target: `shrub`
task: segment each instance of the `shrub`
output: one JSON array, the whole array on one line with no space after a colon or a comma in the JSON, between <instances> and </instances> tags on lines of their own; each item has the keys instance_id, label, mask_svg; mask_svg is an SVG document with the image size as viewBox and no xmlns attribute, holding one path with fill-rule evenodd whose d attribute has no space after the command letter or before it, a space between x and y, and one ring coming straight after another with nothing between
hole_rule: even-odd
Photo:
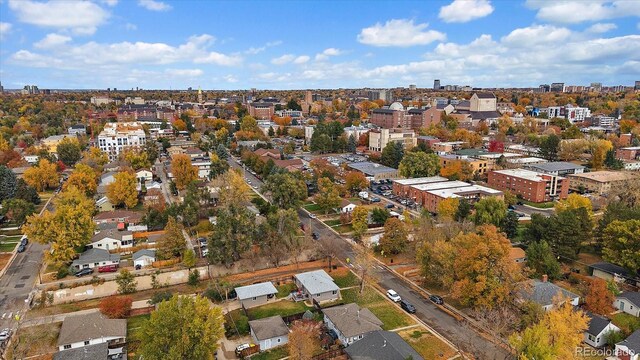
<instances>
[{"instance_id":1,"label":"shrub","mask_svg":"<svg viewBox=\"0 0 640 360\"><path fill-rule=\"evenodd\" d=\"M154 305L162 302L163 301L168 300L172 297L172 293L168 292L161 292L154 294L150 300L148 302L150 305Z\"/></svg>"},{"instance_id":2,"label":"shrub","mask_svg":"<svg viewBox=\"0 0 640 360\"><path fill-rule=\"evenodd\" d=\"M64 278L69 275L69 268L65 266L61 266L56 273L56 279L60 279Z\"/></svg>"},{"instance_id":3,"label":"shrub","mask_svg":"<svg viewBox=\"0 0 640 360\"><path fill-rule=\"evenodd\" d=\"M131 310L132 304L132 298L128 296L111 296L106 298L101 301L99 306L101 313L108 317L112 319L119 319L124 318L128 316Z\"/></svg>"},{"instance_id":4,"label":"shrub","mask_svg":"<svg viewBox=\"0 0 640 360\"><path fill-rule=\"evenodd\" d=\"M192 286L197 286L197 285L199 282L199 271L196 269L190 272L189 271L188 284Z\"/></svg>"}]
</instances>

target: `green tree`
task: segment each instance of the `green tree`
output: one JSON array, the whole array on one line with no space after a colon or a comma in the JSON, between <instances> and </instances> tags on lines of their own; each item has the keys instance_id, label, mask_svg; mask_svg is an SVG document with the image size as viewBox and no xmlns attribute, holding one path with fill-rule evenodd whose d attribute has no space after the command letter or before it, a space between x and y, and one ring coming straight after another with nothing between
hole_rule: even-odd
<instances>
[{"instance_id":1,"label":"green tree","mask_svg":"<svg viewBox=\"0 0 640 360\"><path fill-rule=\"evenodd\" d=\"M541 157L550 161L556 161L558 158L558 154L560 147L560 138L554 134L552 134L545 137L541 140L539 153Z\"/></svg>"},{"instance_id":2,"label":"green tree","mask_svg":"<svg viewBox=\"0 0 640 360\"><path fill-rule=\"evenodd\" d=\"M547 275L551 279L557 279L560 275L560 265L552 251L552 249L546 241L543 240L538 242L534 242L530 244L526 251L527 260L527 264L533 271L532 275L536 278L539 278L543 275Z\"/></svg>"},{"instance_id":3,"label":"green tree","mask_svg":"<svg viewBox=\"0 0 640 360\"><path fill-rule=\"evenodd\" d=\"M371 213L371 219L373 223L380 224L385 224L387 220L390 216L389 212L385 209L377 207L374 207Z\"/></svg>"},{"instance_id":4,"label":"green tree","mask_svg":"<svg viewBox=\"0 0 640 360\"><path fill-rule=\"evenodd\" d=\"M603 234L604 246L603 253L605 260L618 264L634 272L640 270L640 220L636 219L623 221L617 220L612 222L604 229Z\"/></svg>"},{"instance_id":5,"label":"green tree","mask_svg":"<svg viewBox=\"0 0 640 360\"><path fill-rule=\"evenodd\" d=\"M318 193L316 194L314 199L316 203L323 210L325 214L331 210L339 207L342 199L340 197L339 192L336 186L330 179L326 178L320 178L318 181Z\"/></svg>"},{"instance_id":6,"label":"green tree","mask_svg":"<svg viewBox=\"0 0 640 360\"><path fill-rule=\"evenodd\" d=\"M17 185L17 178L15 174L9 168L4 165L0 165L0 202L15 196Z\"/></svg>"},{"instance_id":7,"label":"green tree","mask_svg":"<svg viewBox=\"0 0 640 360\"><path fill-rule=\"evenodd\" d=\"M22 179L18 179L16 189L14 194L15 198L24 200L33 204L40 204L41 200L39 195L35 188L30 186Z\"/></svg>"},{"instance_id":8,"label":"green tree","mask_svg":"<svg viewBox=\"0 0 640 360\"><path fill-rule=\"evenodd\" d=\"M219 341L224 333L224 319L222 310L219 306L214 306L205 298L198 296L194 297L184 296L173 296L168 300L160 302L156 311L152 312L149 320L144 323L140 332L141 344L140 349L140 356L148 360L201 359L213 359L217 349Z\"/></svg>"},{"instance_id":9,"label":"green tree","mask_svg":"<svg viewBox=\"0 0 640 360\"><path fill-rule=\"evenodd\" d=\"M307 197L307 188L305 182L297 176L291 173L286 172L271 175L264 184L263 189L264 191L269 192L273 203L283 209L298 207Z\"/></svg>"},{"instance_id":10,"label":"green tree","mask_svg":"<svg viewBox=\"0 0 640 360\"><path fill-rule=\"evenodd\" d=\"M428 154L424 152L408 152L403 157L399 165L399 174L404 177L408 178L427 177L438 175L440 171L440 159L438 155L434 154Z\"/></svg>"},{"instance_id":11,"label":"green tree","mask_svg":"<svg viewBox=\"0 0 640 360\"><path fill-rule=\"evenodd\" d=\"M586 209L581 207L581 208L565 210L551 217L548 228L544 232L543 237L551 246L555 254L561 258L561 261L571 261L577 259L577 255L580 250L581 244L590 242L592 236L593 222Z\"/></svg>"},{"instance_id":12,"label":"green tree","mask_svg":"<svg viewBox=\"0 0 640 360\"><path fill-rule=\"evenodd\" d=\"M354 135L355 134L351 134L348 139L347 144L347 151L351 153L356 153L357 147L357 140Z\"/></svg>"},{"instance_id":13,"label":"green tree","mask_svg":"<svg viewBox=\"0 0 640 360\"><path fill-rule=\"evenodd\" d=\"M133 273L132 273L126 269L122 269L119 273L116 278L116 282L118 286L118 293L122 295L135 293L137 290L137 282L135 281L135 277Z\"/></svg>"},{"instance_id":14,"label":"green tree","mask_svg":"<svg viewBox=\"0 0 640 360\"><path fill-rule=\"evenodd\" d=\"M605 166L610 169L615 170L620 170L624 168L624 164L622 160L618 159L616 159L615 154L615 150L612 148L607 151L604 162Z\"/></svg>"},{"instance_id":15,"label":"green tree","mask_svg":"<svg viewBox=\"0 0 640 360\"><path fill-rule=\"evenodd\" d=\"M287 103L286 108L288 109L302 111L302 109L301 107L296 100L297 99L291 98Z\"/></svg>"},{"instance_id":16,"label":"green tree","mask_svg":"<svg viewBox=\"0 0 640 360\"><path fill-rule=\"evenodd\" d=\"M34 204L21 199L14 198L2 201L2 209L0 209L0 213L1 213L9 219L19 225L23 224L28 216L35 213L35 208Z\"/></svg>"},{"instance_id":17,"label":"green tree","mask_svg":"<svg viewBox=\"0 0 640 360\"><path fill-rule=\"evenodd\" d=\"M275 132L273 128L273 126L270 126L268 130L268 135L269 137L273 137L275 136Z\"/></svg>"},{"instance_id":18,"label":"green tree","mask_svg":"<svg viewBox=\"0 0 640 360\"><path fill-rule=\"evenodd\" d=\"M186 250L186 241L183 232L184 228L177 221L174 217L169 217L165 230L165 234L158 240L157 249L157 257L161 260L165 260L181 256Z\"/></svg>"},{"instance_id":19,"label":"green tree","mask_svg":"<svg viewBox=\"0 0 640 360\"><path fill-rule=\"evenodd\" d=\"M354 231L354 239L360 240L368 228L368 209L362 206L357 206L354 210L352 214L352 227Z\"/></svg>"},{"instance_id":20,"label":"green tree","mask_svg":"<svg viewBox=\"0 0 640 360\"><path fill-rule=\"evenodd\" d=\"M218 144L218 145L216 148L216 154L220 160L225 160L229 158L229 153L226 147L222 144Z\"/></svg>"},{"instance_id":21,"label":"green tree","mask_svg":"<svg viewBox=\"0 0 640 360\"><path fill-rule=\"evenodd\" d=\"M155 163L157 159L159 154L158 151L158 143L155 141L147 141L143 147L144 151L147 155L148 160L150 165L151 165Z\"/></svg>"},{"instance_id":22,"label":"green tree","mask_svg":"<svg viewBox=\"0 0 640 360\"><path fill-rule=\"evenodd\" d=\"M209 248L208 260L212 263L223 264L228 267L234 262L240 259L242 254L248 250L252 244L255 236L255 216L244 206L240 204L231 204L219 210L216 225L208 240Z\"/></svg>"},{"instance_id":23,"label":"green tree","mask_svg":"<svg viewBox=\"0 0 640 360\"><path fill-rule=\"evenodd\" d=\"M506 234L509 239L513 239L517 236L517 232L519 224L519 218L517 214L513 211L508 211L505 217L500 224L500 229Z\"/></svg>"},{"instance_id":24,"label":"green tree","mask_svg":"<svg viewBox=\"0 0 640 360\"><path fill-rule=\"evenodd\" d=\"M192 268L196 263L196 257L195 252L191 249L189 249L184 252L183 260L182 258L182 263L185 267L190 268Z\"/></svg>"},{"instance_id":25,"label":"green tree","mask_svg":"<svg viewBox=\"0 0 640 360\"><path fill-rule=\"evenodd\" d=\"M404 155L404 151L403 144L399 142L389 142L385 147L382 152L381 157L381 163L386 166L394 168L398 168Z\"/></svg>"},{"instance_id":26,"label":"green tree","mask_svg":"<svg viewBox=\"0 0 640 360\"><path fill-rule=\"evenodd\" d=\"M471 205L467 199L463 198L462 198L459 202L455 216L455 220L461 222L467 219L471 213Z\"/></svg>"},{"instance_id":27,"label":"green tree","mask_svg":"<svg viewBox=\"0 0 640 360\"><path fill-rule=\"evenodd\" d=\"M260 247L265 256L269 258L273 265L277 267L282 260L292 255L295 257L300 253L304 244L304 236L299 234L299 217L294 209L280 209L267 215L267 221L260 224Z\"/></svg>"},{"instance_id":28,"label":"green tree","mask_svg":"<svg viewBox=\"0 0 640 360\"><path fill-rule=\"evenodd\" d=\"M544 238L547 231L550 225L550 219L546 217L539 213L534 213L531 215L531 219L530 223L525 226L522 237L524 244L531 244L539 241L539 240Z\"/></svg>"},{"instance_id":29,"label":"green tree","mask_svg":"<svg viewBox=\"0 0 640 360\"><path fill-rule=\"evenodd\" d=\"M476 202L475 207L474 222L476 225L491 224L498 227L506 216L507 211L507 207L503 200L494 197L487 197Z\"/></svg>"},{"instance_id":30,"label":"green tree","mask_svg":"<svg viewBox=\"0 0 640 360\"><path fill-rule=\"evenodd\" d=\"M67 166L71 166L80 160L82 153L82 149L80 144L77 138L66 137L58 144L56 149L59 160L63 162Z\"/></svg>"},{"instance_id":31,"label":"green tree","mask_svg":"<svg viewBox=\"0 0 640 360\"><path fill-rule=\"evenodd\" d=\"M380 240L380 246L381 250L388 254L398 254L406 249L408 238L408 232L403 223L398 218L393 217L386 220L384 227L384 233Z\"/></svg>"}]
</instances>

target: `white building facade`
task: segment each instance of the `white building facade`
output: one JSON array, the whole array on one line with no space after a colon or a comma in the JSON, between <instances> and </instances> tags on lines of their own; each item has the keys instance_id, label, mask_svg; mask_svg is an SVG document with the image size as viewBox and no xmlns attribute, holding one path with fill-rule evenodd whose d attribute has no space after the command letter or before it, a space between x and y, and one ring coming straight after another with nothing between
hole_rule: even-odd
<instances>
[{"instance_id":1,"label":"white building facade","mask_svg":"<svg viewBox=\"0 0 640 360\"><path fill-rule=\"evenodd\" d=\"M98 137L98 147L103 151L108 154L110 160L116 160L121 151L127 148L144 146L146 142L146 135L141 124L137 122L126 122L124 123L109 123L105 124L105 127Z\"/></svg>"}]
</instances>

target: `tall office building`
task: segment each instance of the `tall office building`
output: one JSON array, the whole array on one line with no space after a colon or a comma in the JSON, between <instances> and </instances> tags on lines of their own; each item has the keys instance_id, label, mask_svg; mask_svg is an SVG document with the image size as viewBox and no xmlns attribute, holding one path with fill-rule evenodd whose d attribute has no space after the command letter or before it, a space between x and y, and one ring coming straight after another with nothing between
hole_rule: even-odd
<instances>
[{"instance_id":1,"label":"tall office building","mask_svg":"<svg viewBox=\"0 0 640 360\"><path fill-rule=\"evenodd\" d=\"M433 89L436 90L440 90L440 81L441 80L438 79L434 80L434 84Z\"/></svg>"},{"instance_id":2,"label":"tall office building","mask_svg":"<svg viewBox=\"0 0 640 360\"><path fill-rule=\"evenodd\" d=\"M634 91L635 90L640 90L640 81L635 81Z\"/></svg>"},{"instance_id":3,"label":"tall office building","mask_svg":"<svg viewBox=\"0 0 640 360\"><path fill-rule=\"evenodd\" d=\"M552 83L550 86L550 92L564 92L565 89L564 84L565 83Z\"/></svg>"}]
</instances>

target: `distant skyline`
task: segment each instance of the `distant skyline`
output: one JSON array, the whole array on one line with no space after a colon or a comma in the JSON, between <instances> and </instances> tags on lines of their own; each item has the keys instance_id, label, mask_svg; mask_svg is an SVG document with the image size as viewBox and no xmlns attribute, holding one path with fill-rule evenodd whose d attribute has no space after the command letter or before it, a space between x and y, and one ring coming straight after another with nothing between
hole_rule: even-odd
<instances>
[{"instance_id":1,"label":"distant skyline","mask_svg":"<svg viewBox=\"0 0 640 360\"><path fill-rule=\"evenodd\" d=\"M434 79L441 79L441 84L469 85L475 87L536 87L541 83L563 82L569 85L587 85L594 81L606 85L633 85L640 77L640 1L629 0L613 1L553 1L537 0L515 1L464 0L428 1L188 1L122 0L66 1L0 0L0 80L5 88L21 88L27 84L56 89L132 89L185 89L189 87L208 89L284 89L388 87L415 85L421 88L432 88Z\"/></svg>"}]
</instances>

